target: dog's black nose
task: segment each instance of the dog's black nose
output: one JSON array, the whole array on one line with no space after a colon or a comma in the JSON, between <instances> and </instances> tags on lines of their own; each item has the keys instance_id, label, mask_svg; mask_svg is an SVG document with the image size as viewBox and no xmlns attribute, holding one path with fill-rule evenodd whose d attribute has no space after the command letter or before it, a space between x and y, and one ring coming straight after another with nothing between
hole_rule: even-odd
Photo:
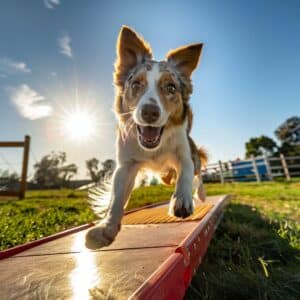
<instances>
[{"instance_id":1,"label":"dog's black nose","mask_svg":"<svg viewBox=\"0 0 300 300\"><path fill-rule=\"evenodd\" d=\"M157 105L153 104L144 104L141 111L141 115L143 120L149 124L155 123L159 118L160 116L160 109Z\"/></svg>"}]
</instances>

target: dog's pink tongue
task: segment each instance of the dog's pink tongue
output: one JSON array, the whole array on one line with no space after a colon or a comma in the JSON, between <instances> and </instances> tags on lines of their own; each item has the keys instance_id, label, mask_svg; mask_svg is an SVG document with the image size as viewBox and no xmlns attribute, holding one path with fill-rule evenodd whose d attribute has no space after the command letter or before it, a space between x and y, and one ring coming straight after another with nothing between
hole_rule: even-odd
<instances>
[{"instance_id":1,"label":"dog's pink tongue","mask_svg":"<svg viewBox=\"0 0 300 300\"><path fill-rule=\"evenodd\" d=\"M160 132L160 128L159 127L143 126L145 127L141 127L141 132L144 139L149 140L154 140L158 137Z\"/></svg>"}]
</instances>

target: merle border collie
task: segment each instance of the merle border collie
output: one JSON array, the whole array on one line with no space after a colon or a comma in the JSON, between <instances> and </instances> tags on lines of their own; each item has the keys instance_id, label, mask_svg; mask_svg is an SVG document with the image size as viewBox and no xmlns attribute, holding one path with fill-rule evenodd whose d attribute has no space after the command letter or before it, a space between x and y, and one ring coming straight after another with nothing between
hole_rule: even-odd
<instances>
[{"instance_id":1,"label":"merle border collie","mask_svg":"<svg viewBox=\"0 0 300 300\"><path fill-rule=\"evenodd\" d=\"M176 183L175 191L170 201L169 214L181 218L185 218L192 214L194 209L192 189L194 185L195 190L194 197L205 201L205 194L201 177L201 166L206 163L207 157L205 150L197 147L190 135L193 114L189 103L189 99L192 92L191 76L198 64L203 45L202 43L188 45L172 50L167 53L165 60L157 61L152 58L152 52L148 43L131 28L123 26L120 31L117 43L117 56L115 64L114 79L116 94L114 109L118 120L117 145L117 167L112 178L109 203L105 217L95 226L86 233L86 246L91 249L97 249L112 243L120 229L124 208L130 196L138 172L145 169L149 169L159 173L163 182L167 184ZM101 196L93 200L96 208L101 200Z\"/></svg>"}]
</instances>

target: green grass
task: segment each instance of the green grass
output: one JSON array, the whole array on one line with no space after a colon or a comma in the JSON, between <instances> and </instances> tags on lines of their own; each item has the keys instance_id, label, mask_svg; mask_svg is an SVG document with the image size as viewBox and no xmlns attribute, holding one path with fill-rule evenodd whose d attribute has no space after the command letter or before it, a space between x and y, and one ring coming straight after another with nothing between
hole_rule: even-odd
<instances>
[{"instance_id":1,"label":"green grass","mask_svg":"<svg viewBox=\"0 0 300 300\"><path fill-rule=\"evenodd\" d=\"M230 193L232 197L231 203L226 209L223 220L217 230L208 250L203 263L198 270L186 295L186 299L300 299L300 183L267 183L259 184L253 183L245 184L207 185L208 194L217 194Z\"/></svg>"},{"instance_id":2,"label":"green grass","mask_svg":"<svg viewBox=\"0 0 300 300\"><path fill-rule=\"evenodd\" d=\"M0 200L0 250L2 250L31 241L50 235L69 228L94 221L97 219L88 205L86 192L70 190L44 190L40 191L28 191L24 200ZM169 187L158 186L156 187L151 187L135 190L129 203L127 210L156 202L160 202L170 198L173 189Z\"/></svg>"},{"instance_id":3,"label":"green grass","mask_svg":"<svg viewBox=\"0 0 300 300\"><path fill-rule=\"evenodd\" d=\"M0 250L15 246L27 242L82 224L92 221L95 217L87 204L86 198L86 194L82 192L76 192L68 190L62 190L60 191L30 191L24 200L18 200L0 201Z\"/></svg>"},{"instance_id":4,"label":"green grass","mask_svg":"<svg viewBox=\"0 0 300 300\"><path fill-rule=\"evenodd\" d=\"M232 194L232 199L216 232L203 262L193 279L185 299L300 299L300 182L274 182L259 184L254 183L232 184L206 184L207 195L226 194ZM61 190L59 191L36 191L28 192L25 200L0 201L0 250L45 236L75 226L95 220L95 217L87 204L85 192ZM127 209L162 201L169 199L172 193L172 188L160 186L141 188L134 191Z\"/></svg>"}]
</instances>

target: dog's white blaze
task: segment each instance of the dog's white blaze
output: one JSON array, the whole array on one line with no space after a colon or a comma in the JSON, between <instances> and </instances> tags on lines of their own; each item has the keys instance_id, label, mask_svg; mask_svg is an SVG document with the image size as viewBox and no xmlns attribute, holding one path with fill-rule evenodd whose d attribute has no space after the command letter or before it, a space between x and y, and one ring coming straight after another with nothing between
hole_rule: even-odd
<instances>
[{"instance_id":1,"label":"dog's white blaze","mask_svg":"<svg viewBox=\"0 0 300 300\"><path fill-rule=\"evenodd\" d=\"M160 78L161 74L158 63L154 63L152 69L148 71L147 71L146 75L147 79L147 90L143 96L141 98L138 105L137 106L133 115L136 122L137 123L141 125L147 125L143 119L142 118L141 113L143 105L153 103L150 99L154 99L160 110L160 118L152 125L159 126L164 126L167 121L168 117L168 113L165 110L162 104L158 93L157 84Z\"/></svg>"}]
</instances>

